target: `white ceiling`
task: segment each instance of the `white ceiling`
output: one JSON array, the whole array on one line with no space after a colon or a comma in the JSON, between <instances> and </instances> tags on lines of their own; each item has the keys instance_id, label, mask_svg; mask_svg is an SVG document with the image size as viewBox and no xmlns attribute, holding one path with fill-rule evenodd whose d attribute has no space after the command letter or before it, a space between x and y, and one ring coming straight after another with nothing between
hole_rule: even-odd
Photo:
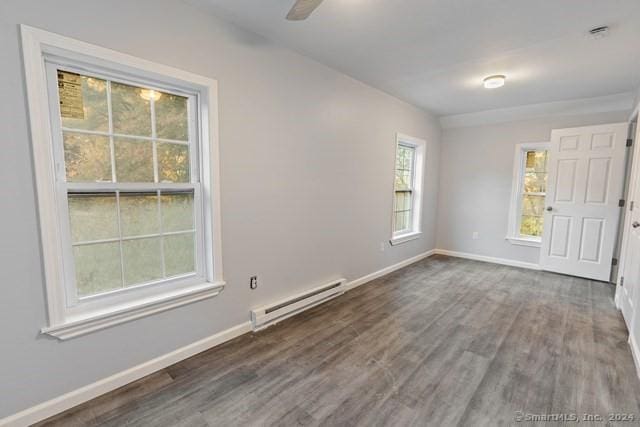
<instances>
[{"instance_id":1,"label":"white ceiling","mask_svg":"<svg viewBox=\"0 0 640 427\"><path fill-rule=\"evenodd\" d=\"M640 85L640 0L325 0L307 21L291 22L284 19L294 0L187 0L205 7L217 15L291 48L355 78L441 116L540 103L594 97L633 91ZM491 74L507 74L507 86L489 91L481 87L482 78ZM588 29L606 24L612 28L608 37L596 41L588 36Z\"/></svg>"}]
</instances>

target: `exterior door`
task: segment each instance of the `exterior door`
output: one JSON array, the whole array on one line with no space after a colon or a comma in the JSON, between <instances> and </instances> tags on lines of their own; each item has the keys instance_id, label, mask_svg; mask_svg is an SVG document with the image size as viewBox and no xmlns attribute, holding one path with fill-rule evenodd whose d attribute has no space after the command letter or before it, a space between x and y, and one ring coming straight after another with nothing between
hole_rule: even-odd
<instances>
[{"instance_id":1,"label":"exterior door","mask_svg":"<svg viewBox=\"0 0 640 427\"><path fill-rule=\"evenodd\" d=\"M612 259L616 240L620 211L619 202L623 194L625 167L626 143L628 127L625 123L553 130L551 136L547 198L540 261L541 267L545 270L603 281L610 281Z\"/></svg>"}]
</instances>

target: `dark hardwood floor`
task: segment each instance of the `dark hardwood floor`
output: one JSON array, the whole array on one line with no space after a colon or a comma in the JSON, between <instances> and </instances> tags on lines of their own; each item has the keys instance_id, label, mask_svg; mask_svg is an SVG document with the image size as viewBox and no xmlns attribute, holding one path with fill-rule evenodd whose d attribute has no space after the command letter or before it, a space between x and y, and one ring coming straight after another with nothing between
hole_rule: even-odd
<instances>
[{"instance_id":1,"label":"dark hardwood floor","mask_svg":"<svg viewBox=\"0 0 640 427\"><path fill-rule=\"evenodd\" d=\"M610 413L632 414L636 420L619 425L638 425L640 386L629 349L625 325L613 302L613 287L609 284L553 274L440 256L434 256L350 291L345 295L257 334L246 334L46 421L42 425L79 426L130 426L357 425L368 426L531 425L516 422L517 414L594 414L607 421ZM603 425L583 421L580 425Z\"/></svg>"}]
</instances>

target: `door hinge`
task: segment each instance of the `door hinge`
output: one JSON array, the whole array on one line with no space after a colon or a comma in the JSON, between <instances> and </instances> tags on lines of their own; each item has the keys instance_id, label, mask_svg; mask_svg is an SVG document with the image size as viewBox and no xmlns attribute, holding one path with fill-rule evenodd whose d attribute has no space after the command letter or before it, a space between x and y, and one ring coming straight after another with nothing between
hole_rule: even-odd
<instances>
[{"instance_id":1,"label":"door hinge","mask_svg":"<svg viewBox=\"0 0 640 427\"><path fill-rule=\"evenodd\" d=\"M612 266L617 266L618 264L618 259L616 258L612 258Z\"/></svg>"},{"instance_id":2,"label":"door hinge","mask_svg":"<svg viewBox=\"0 0 640 427\"><path fill-rule=\"evenodd\" d=\"M634 207L634 203L635 205L634 201L631 201L629 205L629 211L633 211Z\"/></svg>"},{"instance_id":3,"label":"door hinge","mask_svg":"<svg viewBox=\"0 0 640 427\"><path fill-rule=\"evenodd\" d=\"M625 205L625 201L624 199L620 199L619 202L619 207L624 207Z\"/></svg>"},{"instance_id":4,"label":"door hinge","mask_svg":"<svg viewBox=\"0 0 640 427\"><path fill-rule=\"evenodd\" d=\"M624 285L624 277L621 277L620 280L620 286L623 287Z\"/></svg>"},{"instance_id":5,"label":"door hinge","mask_svg":"<svg viewBox=\"0 0 640 427\"><path fill-rule=\"evenodd\" d=\"M626 143L626 147L631 147L633 143L633 139L629 138L630 139L627 139Z\"/></svg>"}]
</instances>

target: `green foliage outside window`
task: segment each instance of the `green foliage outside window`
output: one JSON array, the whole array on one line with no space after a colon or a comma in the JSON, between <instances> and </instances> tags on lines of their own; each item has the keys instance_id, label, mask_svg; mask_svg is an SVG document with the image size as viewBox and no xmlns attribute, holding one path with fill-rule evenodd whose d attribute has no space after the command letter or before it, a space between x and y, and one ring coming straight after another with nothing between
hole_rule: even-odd
<instances>
[{"instance_id":1,"label":"green foliage outside window","mask_svg":"<svg viewBox=\"0 0 640 427\"><path fill-rule=\"evenodd\" d=\"M66 180L70 183L96 183L97 189L104 183L190 183L189 117L188 98L93 77L58 71L60 101L73 108L60 109ZM69 220L75 265L76 287L80 298L180 275L193 273L195 269L195 243L194 190L152 190L141 192L111 191L75 191L68 194ZM69 84L81 87L76 92L68 90Z\"/></svg>"},{"instance_id":2,"label":"green foliage outside window","mask_svg":"<svg viewBox=\"0 0 640 427\"><path fill-rule=\"evenodd\" d=\"M521 211L520 234L524 236L541 237L542 235L544 223L544 210L547 182L547 175L548 151L528 151L526 154L522 201Z\"/></svg>"}]
</instances>

